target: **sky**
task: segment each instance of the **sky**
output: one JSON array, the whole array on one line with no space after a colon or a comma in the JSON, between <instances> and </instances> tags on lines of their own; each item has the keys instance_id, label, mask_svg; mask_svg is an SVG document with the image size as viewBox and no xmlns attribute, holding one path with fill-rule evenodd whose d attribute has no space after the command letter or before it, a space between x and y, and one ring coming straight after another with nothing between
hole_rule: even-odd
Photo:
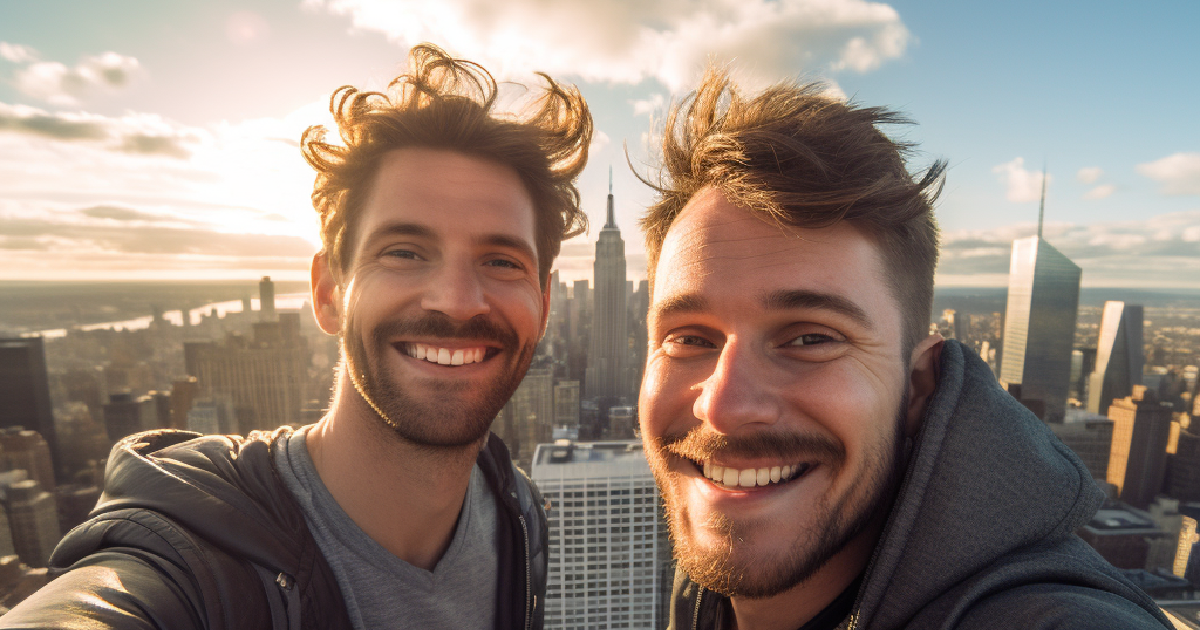
<instances>
[{"instance_id":1,"label":"sky","mask_svg":"<svg viewBox=\"0 0 1200 630\"><path fill-rule=\"evenodd\" d=\"M609 168L632 280L645 276L645 256L636 222L654 195L633 173L657 177L653 143L667 107L685 96L709 63L725 64L748 94L780 80L825 80L829 92L857 103L899 109L917 123L884 131L917 146L909 167L915 172L942 158L951 166L936 212L943 234L938 286L1006 286L1011 240L1035 234L1043 169L1046 173L1045 238L1082 268L1084 287L1200 288L1200 68L1200 4L1191 0L1152 3L910 0L887 3L858 0L374 0L274 0L179 2L116 0L0 0L0 280L186 280L305 279L319 240L310 198L313 174L298 152L298 137L309 124L329 124L328 95L341 84L379 90L404 69L409 46L426 40L485 66L501 79L536 87L535 70L579 86L597 123L589 165L578 182L593 230L564 244L557 266L564 281L590 277L595 238L603 225Z\"/></svg>"}]
</instances>

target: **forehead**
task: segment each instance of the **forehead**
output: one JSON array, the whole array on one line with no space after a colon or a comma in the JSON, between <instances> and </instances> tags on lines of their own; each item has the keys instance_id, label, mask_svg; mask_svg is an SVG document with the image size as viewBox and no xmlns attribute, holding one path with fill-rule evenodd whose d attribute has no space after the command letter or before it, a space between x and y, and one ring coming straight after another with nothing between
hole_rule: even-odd
<instances>
[{"instance_id":1,"label":"forehead","mask_svg":"<svg viewBox=\"0 0 1200 630\"><path fill-rule=\"evenodd\" d=\"M535 243L534 203L514 169L499 163L448 150L419 148L406 148L392 151L382 156L363 207L359 223L358 241L368 237L382 226L398 223L411 223L426 226L441 237L470 236L474 234L508 234Z\"/></svg>"},{"instance_id":2,"label":"forehead","mask_svg":"<svg viewBox=\"0 0 1200 630\"><path fill-rule=\"evenodd\" d=\"M778 225L768 216L732 204L719 190L708 188L695 195L669 228L657 261L653 299L655 304L687 298L700 298L717 308L720 304L755 309L769 296L784 291L799 291L845 299L859 308L876 328L899 331L899 310L889 290L879 252L873 241L856 228L843 222L824 228L797 228Z\"/></svg>"}]
</instances>

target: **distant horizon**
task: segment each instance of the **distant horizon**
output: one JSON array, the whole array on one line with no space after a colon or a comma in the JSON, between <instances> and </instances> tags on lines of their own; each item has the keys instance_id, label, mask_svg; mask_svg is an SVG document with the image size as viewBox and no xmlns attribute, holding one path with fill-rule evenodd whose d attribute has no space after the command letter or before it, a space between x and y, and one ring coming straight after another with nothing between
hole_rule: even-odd
<instances>
[{"instance_id":1,"label":"distant horizon","mask_svg":"<svg viewBox=\"0 0 1200 630\"><path fill-rule=\"evenodd\" d=\"M8 286L34 286L105 285L109 286L128 285L144 286L158 285L166 287L183 285L198 286L230 287L243 285L257 289L257 285L263 276L257 276L252 278L238 279L223 279L219 278L170 280L162 279L120 279L98 280L62 279L44 280L0 279L0 288ZM1152 286L1090 285L1084 284L1081 288L1081 292L1101 292L1116 291L1150 293L1171 293L1200 296L1200 287L1162 287ZM975 285L935 284L935 292L956 293L968 293L973 291L996 292L1007 291L1007 285ZM292 285L296 287L309 287L309 280L278 279L272 276L272 281L277 285ZM569 285L569 281L563 281Z\"/></svg>"}]
</instances>

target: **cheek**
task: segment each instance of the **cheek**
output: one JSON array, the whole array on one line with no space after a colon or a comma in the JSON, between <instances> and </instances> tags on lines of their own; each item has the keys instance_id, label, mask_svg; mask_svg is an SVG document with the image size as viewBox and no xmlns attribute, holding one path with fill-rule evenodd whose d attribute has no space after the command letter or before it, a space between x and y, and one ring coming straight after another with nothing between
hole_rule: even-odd
<instances>
[{"instance_id":1,"label":"cheek","mask_svg":"<svg viewBox=\"0 0 1200 630\"><path fill-rule=\"evenodd\" d=\"M649 360L643 376L639 404L639 411L643 432L649 435L660 436L680 426L689 426L696 422L692 409L699 392L698 385L710 374L697 367L682 366L677 363L667 365L665 358L652 356Z\"/></svg>"}]
</instances>

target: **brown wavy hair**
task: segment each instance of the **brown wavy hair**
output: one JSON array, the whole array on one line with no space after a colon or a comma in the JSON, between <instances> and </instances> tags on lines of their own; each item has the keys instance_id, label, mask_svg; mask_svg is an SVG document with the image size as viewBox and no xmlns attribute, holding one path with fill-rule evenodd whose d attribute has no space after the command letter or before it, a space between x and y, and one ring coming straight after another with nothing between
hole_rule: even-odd
<instances>
[{"instance_id":1,"label":"brown wavy hair","mask_svg":"<svg viewBox=\"0 0 1200 630\"><path fill-rule=\"evenodd\" d=\"M381 158L392 150L414 147L452 150L514 168L534 203L539 274L544 288L562 241L587 230L587 216L580 208L580 196L574 182L584 168L593 131L592 117L584 100L576 87L562 85L540 72L546 84L540 96L532 101L522 115L495 112L499 85L487 70L472 61L453 58L433 44L420 44L410 50L410 73L395 78L385 92L361 91L349 85L336 89L329 104L344 146L326 142L326 129L319 125L309 127L301 137L301 150L306 160L317 172L312 199L320 218L323 250L336 274L344 274L348 268L357 218L368 195Z\"/></svg>"},{"instance_id":2,"label":"brown wavy hair","mask_svg":"<svg viewBox=\"0 0 1200 630\"><path fill-rule=\"evenodd\" d=\"M861 107L825 96L826 85L779 83L746 100L724 70L710 69L697 90L672 107L665 122L659 183L646 182L658 192L658 199L641 221L645 237L651 286L661 246L671 224L695 194L709 186L720 189L731 202L765 214L781 225L820 229L845 220L863 230L876 244L889 275L887 281L903 312L904 347L910 349L928 334L939 233L931 208L943 185L946 161L938 160L916 178L905 167L912 145L891 140L878 129L878 125L910 123L903 115L881 107Z\"/></svg>"}]
</instances>

